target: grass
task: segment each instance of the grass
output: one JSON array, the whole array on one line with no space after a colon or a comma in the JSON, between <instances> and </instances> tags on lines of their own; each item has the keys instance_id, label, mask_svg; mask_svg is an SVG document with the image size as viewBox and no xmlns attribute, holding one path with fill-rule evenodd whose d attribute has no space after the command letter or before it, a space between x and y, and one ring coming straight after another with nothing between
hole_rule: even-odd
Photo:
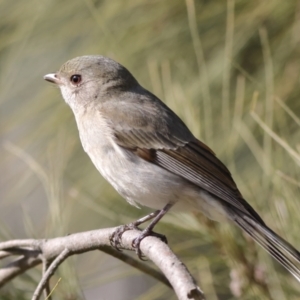
<instances>
[{"instance_id":1,"label":"grass","mask_svg":"<svg viewBox=\"0 0 300 300\"><path fill-rule=\"evenodd\" d=\"M128 205L101 177L81 149L75 122L68 107L64 104L58 91L43 81L42 76L58 69L63 62L78 55L99 53L112 57L126 66L142 84L166 102L186 123L196 136L208 144L230 169L244 197L254 206L270 227L296 246L300 244L298 231L299 221L300 157L299 46L300 6L296 0L285 1L196 1L192 0L180 1L105 1L77 0L72 2L50 1L5 1L0 2L0 98L1 170L0 235L5 239L12 238L53 236L129 222L145 213L146 209L138 210ZM167 234L172 248L186 263L200 283L209 299L299 299L300 290L297 282L238 230L210 222L201 216L177 214L169 214L157 229ZM53 281L63 278L53 295L61 299L66 299L76 295L80 298L86 289L133 273L121 264L114 265L113 269L103 267L103 257L95 253L86 257L74 258L62 266ZM15 280L2 291L8 298L28 299L40 274L38 268ZM171 299L172 294L162 286L148 286L138 299ZM258 277L253 279L253 269Z\"/></svg>"}]
</instances>

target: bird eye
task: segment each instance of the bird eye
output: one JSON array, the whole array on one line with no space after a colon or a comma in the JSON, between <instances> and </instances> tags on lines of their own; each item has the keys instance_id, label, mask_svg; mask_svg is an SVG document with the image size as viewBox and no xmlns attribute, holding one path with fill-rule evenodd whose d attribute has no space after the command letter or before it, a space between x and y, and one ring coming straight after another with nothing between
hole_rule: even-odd
<instances>
[{"instance_id":1,"label":"bird eye","mask_svg":"<svg viewBox=\"0 0 300 300\"><path fill-rule=\"evenodd\" d=\"M81 81L82 80L81 75L75 74L76 75L72 75L70 78L70 80L73 84L78 85Z\"/></svg>"}]
</instances>

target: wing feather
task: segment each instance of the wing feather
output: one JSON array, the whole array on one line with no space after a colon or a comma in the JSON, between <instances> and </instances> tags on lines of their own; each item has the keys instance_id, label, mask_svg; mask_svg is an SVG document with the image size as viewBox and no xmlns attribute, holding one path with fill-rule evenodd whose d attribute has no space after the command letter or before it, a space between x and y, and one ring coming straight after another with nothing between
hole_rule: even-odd
<instances>
[{"instance_id":1,"label":"wing feather","mask_svg":"<svg viewBox=\"0 0 300 300\"><path fill-rule=\"evenodd\" d=\"M142 158L186 179L214 196L222 200L226 203L253 217L260 222L264 223L259 216L243 198L236 185L229 171L223 163L218 159L210 148L200 141L195 138L186 126L176 114L169 109L166 105L153 95L145 90L138 91L133 91L138 95L132 94L128 95L124 94L124 102L120 98L117 105L113 104L116 102L106 102L102 108L114 135L115 141L119 146L130 150ZM134 96L135 100L129 105ZM118 120L118 122L113 122L110 120Z\"/></svg>"}]
</instances>

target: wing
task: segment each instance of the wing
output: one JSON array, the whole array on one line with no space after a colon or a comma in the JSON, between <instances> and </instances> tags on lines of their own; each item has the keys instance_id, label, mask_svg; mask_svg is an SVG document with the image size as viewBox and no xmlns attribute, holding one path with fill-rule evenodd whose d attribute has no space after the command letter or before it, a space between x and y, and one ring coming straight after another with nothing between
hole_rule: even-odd
<instances>
[{"instance_id":1,"label":"wing","mask_svg":"<svg viewBox=\"0 0 300 300\"><path fill-rule=\"evenodd\" d=\"M139 94L127 96L124 101L120 101L117 106L107 105L103 108L109 120L121 120L118 124L111 122L110 125L114 135L116 143L120 146L132 151L137 155L144 159L186 179L218 198L235 207L258 220L263 222L256 212L252 208L243 198L225 165L218 159L210 148L200 141L195 138L179 117L152 94L137 93ZM139 101L132 101L134 96ZM152 97L150 101L147 97ZM132 102L132 106L128 104Z\"/></svg>"}]
</instances>

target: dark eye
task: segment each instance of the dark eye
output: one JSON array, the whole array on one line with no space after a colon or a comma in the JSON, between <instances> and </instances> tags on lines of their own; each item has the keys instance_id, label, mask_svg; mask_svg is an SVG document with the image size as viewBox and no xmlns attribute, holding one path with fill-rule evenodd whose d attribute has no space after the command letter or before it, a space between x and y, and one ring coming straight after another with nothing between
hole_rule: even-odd
<instances>
[{"instance_id":1,"label":"dark eye","mask_svg":"<svg viewBox=\"0 0 300 300\"><path fill-rule=\"evenodd\" d=\"M82 80L81 75L75 74L76 75L72 75L70 78L70 80L73 84L78 85L81 81Z\"/></svg>"}]
</instances>

